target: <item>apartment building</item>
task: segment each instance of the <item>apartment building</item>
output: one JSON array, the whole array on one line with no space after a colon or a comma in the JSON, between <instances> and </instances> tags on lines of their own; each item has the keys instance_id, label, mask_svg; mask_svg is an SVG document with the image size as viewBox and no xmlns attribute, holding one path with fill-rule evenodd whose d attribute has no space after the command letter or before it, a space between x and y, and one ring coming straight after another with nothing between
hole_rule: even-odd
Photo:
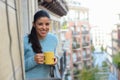
<instances>
[{"instance_id":1,"label":"apartment building","mask_svg":"<svg viewBox=\"0 0 120 80\"><path fill-rule=\"evenodd\" d=\"M69 60L68 64L70 64L70 68L71 70L75 67L73 67L74 64L78 66L77 67L78 69L82 69L84 67L90 67L92 65L91 52L90 45L91 47L90 40L90 32L89 17L89 9L81 6L79 1L71 0L66 0L66 1L68 5L69 11L67 15L66 15L64 19L67 23L67 31L65 33L65 37L66 35L65 40L70 43L68 43L69 47L68 54L69 59L68 62Z\"/></svg>"},{"instance_id":2,"label":"apartment building","mask_svg":"<svg viewBox=\"0 0 120 80\"><path fill-rule=\"evenodd\" d=\"M116 53L120 51L120 23L117 23L114 27L112 31L112 41L113 49L112 52L113 50L113 55L117 54Z\"/></svg>"},{"instance_id":3,"label":"apartment building","mask_svg":"<svg viewBox=\"0 0 120 80\"><path fill-rule=\"evenodd\" d=\"M118 51L119 47L118 49L118 41L117 43L118 39L118 35L117 37L118 33L117 26L114 26L114 29L112 31L112 45L113 49L112 50L114 56Z\"/></svg>"},{"instance_id":4,"label":"apartment building","mask_svg":"<svg viewBox=\"0 0 120 80\"><path fill-rule=\"evenodd\" d=\"M107 44L106 48L107 52L106 50L107 54L107 60L111 66L112 64L112 33L108 33L107 36ZM112 71L112 68L111 69Z\"/></svg>"},{"instance_id":5,"label":"apartment building","mask_svg":"<svg viewBox=\"0 0 120 80\"><path fill-rule=\"evenodd\" d=\"M93 26L91 29L91 33L93 46L95 46L97 48L101 48L102 45L105 49L107 44L108 39L106 30L104 28L97 26Z\"/></svg>"},{"instance_id":6,"label":"apartment building","mask_svg":"<svg viewBox=\"0 0 120 80\"><path fill-rule=\"evenodd\" d=\"M118 15L118 21L116 25L114 27L112 31L112 55L114 56L118 54L119 54L120 50L120 15ZM120 76L120 71L116 65L114 63L113 66L113 73L117 76L118 80L120 80L119 74Z\"/></svg>"}]
</instances>

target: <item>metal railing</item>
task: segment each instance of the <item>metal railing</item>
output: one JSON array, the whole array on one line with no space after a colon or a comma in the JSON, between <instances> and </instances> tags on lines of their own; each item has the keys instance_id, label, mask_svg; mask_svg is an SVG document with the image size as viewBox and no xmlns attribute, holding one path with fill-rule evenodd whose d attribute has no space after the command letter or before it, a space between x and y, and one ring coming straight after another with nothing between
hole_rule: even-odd
<instances>
[{"instance_id":1,"label":"metal railing","mask_svg":"<svg viewBox=\"0 0 120 80\"><path fill-rule=\"evenodd\" d=\"M65 52L64 50L63 55L60 59L60 65L61 77L63 78L66 67L66 50Z\"/></svg>"}]
</instances>

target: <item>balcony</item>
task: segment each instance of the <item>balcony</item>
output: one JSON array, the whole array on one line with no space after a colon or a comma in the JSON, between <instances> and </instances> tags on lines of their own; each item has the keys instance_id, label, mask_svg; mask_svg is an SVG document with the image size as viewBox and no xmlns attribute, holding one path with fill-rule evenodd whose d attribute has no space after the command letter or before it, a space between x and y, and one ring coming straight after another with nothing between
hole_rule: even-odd
<instances>
[{"instance_id":1,"label":"balcony","mask_svg":"<svg viewBox=\"0 0 120 80\"><path fill-rule=\"evenodd\" d=\"M83 56L83 60L90 60L91 58L90 54L85 54L87 55Z\"/></svg>"},{"instance_id":2,"label":"balcony","mask_svg":"<svg viewBox=\"0 0 120 80\"><path fill-rule=\"evenodd\" d=\"M76 42L73 42L72 47L72 49L80 49L80 44Z\"/></svg>"},{"instance_id":3,"label":"balcony","mask_svg":"<svg viewBox=\"0 0 120 80\"><path fill-rule=\"evenodd\" d=\"M63 16L67 14L68 9L67 2L66 4L65 0L50 0L52 1L46 0L38 0L39 6L42 6L46 8L52 12L60 16Z\"/></svg>"},{"instance_id":4,"label":"balcony","mask_svg":"<svg viewBox=\"0 0 120 80\"><path fill-rule=\"evenodd\" d=\"M82 31L82 33L83 35L88 34L89 34L89 31L86 30Z\"/></svg>"},{"instance_id":5,"label":"balcony","mask_svg":"<svg viewBox=\"0 0 120 80\"><path fill-rule=\"evenodd\" d=\"M80 37L80 32L72 32L73 37Z\"/></svg>"},{"instance_id":6,"label":"balcony","mask_svg":"<svg viewBox=\"0 0 120 80\"><path fill-rule=\"evenodd\" d=\"M79 61L78 59L76 62L75 61L73 65L75 65L73 66L80 70L82 69L82 62L81 57Z\"/></svg>"},{"instance_id":7,"label":"balcony","mask_svg":"<svg viewBox=\"0 0 120 80\"><path fill-rule=\"evenodd\" d=\"M113 42L114 40L119 48L120 46L120 40L118 39L112 39Z\"/></svg>"},{"instance_id":8,"label":"balcony","mask_svg":"<svg viewBox=\"0 0 120 80\"><path fill-rule=\"evenodd\" d=\"M85 48L89 46L89 43L87 42L83 42L82 45L83 48Z\"/></svg>"}]
</instances>

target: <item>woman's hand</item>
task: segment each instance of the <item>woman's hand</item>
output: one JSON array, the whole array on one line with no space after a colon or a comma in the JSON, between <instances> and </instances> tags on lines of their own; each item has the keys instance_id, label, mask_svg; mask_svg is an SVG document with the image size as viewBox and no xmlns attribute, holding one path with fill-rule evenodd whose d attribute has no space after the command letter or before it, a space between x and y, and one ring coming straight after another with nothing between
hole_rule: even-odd
<instances>
[{"instance_id":1,"label":"woman's hand","mask_svg":"<svg viewBox=\"0 0 120 80\"><path fill-rule=\"evenodd\" d=\"M54 64L53 65L57 64L58 61L56 57L54 59Z\"/></svg>"},{"instance_id":2,"label":"woman's hand","mask_svg":"<svg viewBox=\"0 0 120 80\"><path fill-rule=\"evenodd\" d=\"M37 53L34 58L34 60L37 62L35 63L42 64L44 63L44 54L42 53Z\"/></svg>"}]
</instances>

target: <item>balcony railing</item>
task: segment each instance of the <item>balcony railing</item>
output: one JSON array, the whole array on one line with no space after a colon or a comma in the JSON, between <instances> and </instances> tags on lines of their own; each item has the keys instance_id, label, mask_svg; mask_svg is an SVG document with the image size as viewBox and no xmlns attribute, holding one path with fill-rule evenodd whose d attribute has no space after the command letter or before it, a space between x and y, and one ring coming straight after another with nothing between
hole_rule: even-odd
<instances>
[{"instance_id":1,"label":"balcony railing","mask_svg":"<svg viewBox=\"0 0 120 80\"><path fill-rule=\"evenodd\" d=\"M77 32L72 32L73 35L79 35L81 33Z\"/></svg>"},{"instance_id":2,"label":"balcony railing","mask_svg":"<svg viewBox=\"0 0 120 80\"><path fill-rule=\"evenodd\" d=\"M91 58L90 54L86 54L88 55L83 56L83 60L90 60Z\"/></svg>"},{"instance_id":3,"label":"balcony railing","mask_svg":"<svg viewBox=\"0 0 120 80\"><path fill-rule=\"evenodd\" d=\"M90 32L88 31L84 30L86 31L82 31L82 34L88 34Z\"/></svg>"},{"instance_id":4,"label":"balcony railing","mask_svg":"<svg viewBox=\"0 0 120 80\"><path fill-rule=\"evenodd\" d=\"M66 69L66 52L64 51L63 55L60 59L60 69L61 75L63 78L64 74L64 73Z\"/></svg>"},{"instance_id":5,"label":"balcony railing","mask_svg":"<svg viewBox=\"0 0 120 80\"><path fill-rule=\"evenodd\" d=\"M73 37L80 37L80 32L72 32Z\"/></svg>"},{"instance_id":6,"label":"balcony railing","mask_svg":"<svg viewBox=\"0 0 120 80\"><path fill-rule=\"evenodd\" d=\"M82 45L84 47L89 46L89 43L87 42L83 42Z\"/></svg>"},{"instance_id":7,"label":"balcony railing","mask_svg":"<svg viewBox=\"0 0 120 80\"><path fill-rule=\"evenodd\" d=\"M72 44L72 49L76 49L80 48L80 44L76 43L73 43L75 44Z\"/></svg>"},{"instance_id":8,"label":"balcony railing","mask_svg":"<svg viewBox=\"0 0 120 80\"><path fill-rule=\"evenodd\" d=\"M111 39L116 42L118 47L120 47L120 40L118 39Z\"/></svg>"}]
</instances>

